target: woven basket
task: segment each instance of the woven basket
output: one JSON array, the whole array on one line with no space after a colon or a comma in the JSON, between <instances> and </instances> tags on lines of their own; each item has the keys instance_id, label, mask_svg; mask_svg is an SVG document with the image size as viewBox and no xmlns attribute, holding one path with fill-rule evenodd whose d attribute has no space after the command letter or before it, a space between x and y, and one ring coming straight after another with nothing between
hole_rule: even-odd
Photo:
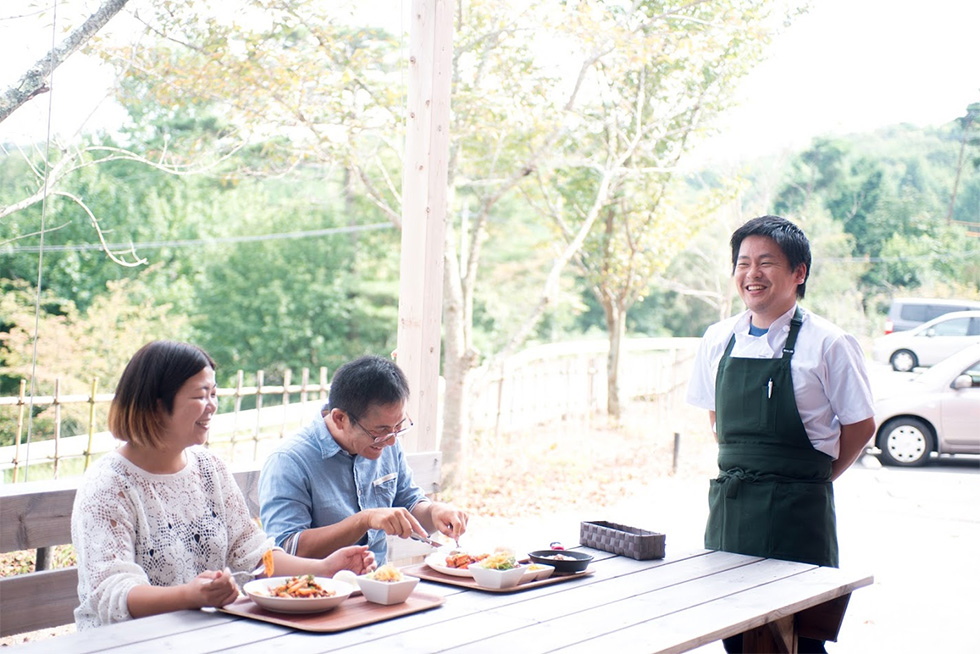
<instances>
[{"instance_id":1,"label":"woven basket","mask_svg":"<svg viewBox=\"0 0 980 654\"><path fill-rule=\"evenodd\" d=\"M639 560L665 558L665 535L660 533L645 530L604 521L582 521L580 532L580 543L586 546Z\"/></svg>"}]
</instances>

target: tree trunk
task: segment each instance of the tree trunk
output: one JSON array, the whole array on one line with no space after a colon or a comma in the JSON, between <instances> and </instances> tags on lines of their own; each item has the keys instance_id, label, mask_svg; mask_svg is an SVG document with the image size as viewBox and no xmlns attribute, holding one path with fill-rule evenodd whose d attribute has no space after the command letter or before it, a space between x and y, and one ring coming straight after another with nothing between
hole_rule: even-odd
<instances>
[{"instance_id":1,"label":"tree trunk","mask_svg":"<svg viewBox=\"0 0 980 654\"><path fill-rule=\"evenodd\" d=\"M467 459L467 440L469 432L469 395L468 391L471 373L477 359L468 338L470 318L467 311L466 288L459 270L467 264L458 258L452 221L447 221L445 248L443 303L443 374L445 385L443 400L443 421L440 448L442 452L442 478L444 487L465 483Z\"/></svg>"},{"instance_id":2,"label":"tree trunk","mask_svg":"<svg viewBox=\"0 0 980 654\"><path fill-rule=\"evenodd\" d=\"M603 301L603 307L605 312L609 342L607 358L607 412L611 421L618 422L621 417L621 403L619 378L621 354L621 350L625 334L626 312L619 304L613 301Z\"/></svg>"},{"instance_id":3,"label":"tree trunk","mask_svg":"<svg viewBox=\"0 0 980 654\"><path fill-rule=\"evenodd\" d=\"M101 6L79 27L72 32L64 41L35 63L33 67L24 73L18 82L0 94L0 122L2 122L18 108L38 94L48 91L47 80L55 69L102 28L114 16L126 5L129 0L105 0Z\"/></svg>"},{"instance_id":4,"label":"tree trunk","mask_svg":"<svg viewBox=\"0 0 980 654\"><path fill-rule=\"evenodd\" d=\"M967 123L964 127L960 145L951 197L949 203L946 219L947 224L951 224L954 215L955 203L961 176L967 140L967 133L970 123Z\"/></svg>"}]
</instances>

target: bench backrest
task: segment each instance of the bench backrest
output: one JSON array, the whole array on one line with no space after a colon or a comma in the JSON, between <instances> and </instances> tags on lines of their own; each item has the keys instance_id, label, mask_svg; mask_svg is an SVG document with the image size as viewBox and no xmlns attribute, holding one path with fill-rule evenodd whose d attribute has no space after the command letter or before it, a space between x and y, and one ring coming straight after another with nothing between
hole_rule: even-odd
<instances>
[{"instance_id":1,"label":"bench backrest","mask_svg":"<svg viewBox=\"0 0 980 654\"><path fill-rule=\"evenodd\" d=\"M0 553L40 549L71 543L70 522L76 489L81 480L77 479L0 485ZM0 578L0 597L3 607L0 623L0 637L73 623L73 610L78 606L77 583L77 569L72 567L40 571ZM430 497L440 490L441 470L441 453L437 451L406 454L415 481ZM234 471L234 476L244 495L252 516L257 518L259 510L258 494L259 466Z\"/></svg>"}]
</instances>

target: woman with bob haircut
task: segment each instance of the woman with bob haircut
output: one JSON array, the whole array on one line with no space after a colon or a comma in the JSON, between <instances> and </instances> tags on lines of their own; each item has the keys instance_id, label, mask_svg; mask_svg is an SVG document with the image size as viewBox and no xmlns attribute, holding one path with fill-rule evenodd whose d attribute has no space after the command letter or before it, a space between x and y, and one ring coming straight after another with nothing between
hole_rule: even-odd
<instances>
[{"instance_id":1,"label":"woman with bob haircut","mask_svg":"<svg viewBox=\"0 0 980 654\"><path fill-rule=\"evenodd\" d=\"M74 611L78 630L176 610L224 606L238 599L239 592L235 577L244 582L271 548L276 575L289 576L307 574L330 577L343 568L359 574L375 569L374 555L363 545L341 548L322 559L297 558L273 546L273 542L250 517L243 495L226 466L204 447L217 403L214 360L198 346L172 341L154 341L143 346L130 360L121 377L109 410L109 429L123 444L89 469L75 499L71 522L72 540L77 552L80 606Z\"/></svg>"}]
</instances>

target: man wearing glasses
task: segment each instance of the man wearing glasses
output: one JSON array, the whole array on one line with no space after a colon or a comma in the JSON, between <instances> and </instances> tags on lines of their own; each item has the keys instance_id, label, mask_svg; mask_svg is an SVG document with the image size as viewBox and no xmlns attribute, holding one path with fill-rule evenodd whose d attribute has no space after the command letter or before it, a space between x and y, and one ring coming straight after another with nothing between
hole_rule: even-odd
<instances>
[{"instance_id":1,"label":"man wearing glasses","mask_svg":"<svg viewBox=\"0 0 980 654\"><path fill-rule=\"evenodd\" d=\"M406 376L394 362L378 356L363 356L340 367L333 377L328 401L317 418L274 451L264 463L259 486L262 526L287 553L319 559L342 547L355 544L368 544L380 566L387 558L386 534L407 538L414 534L425 536L434 530L456 539L465 531L468 514L444 503L430 501L413 481L399 438L414 425L406 410L409 391Z\"/></svg>"}]
</instances>

